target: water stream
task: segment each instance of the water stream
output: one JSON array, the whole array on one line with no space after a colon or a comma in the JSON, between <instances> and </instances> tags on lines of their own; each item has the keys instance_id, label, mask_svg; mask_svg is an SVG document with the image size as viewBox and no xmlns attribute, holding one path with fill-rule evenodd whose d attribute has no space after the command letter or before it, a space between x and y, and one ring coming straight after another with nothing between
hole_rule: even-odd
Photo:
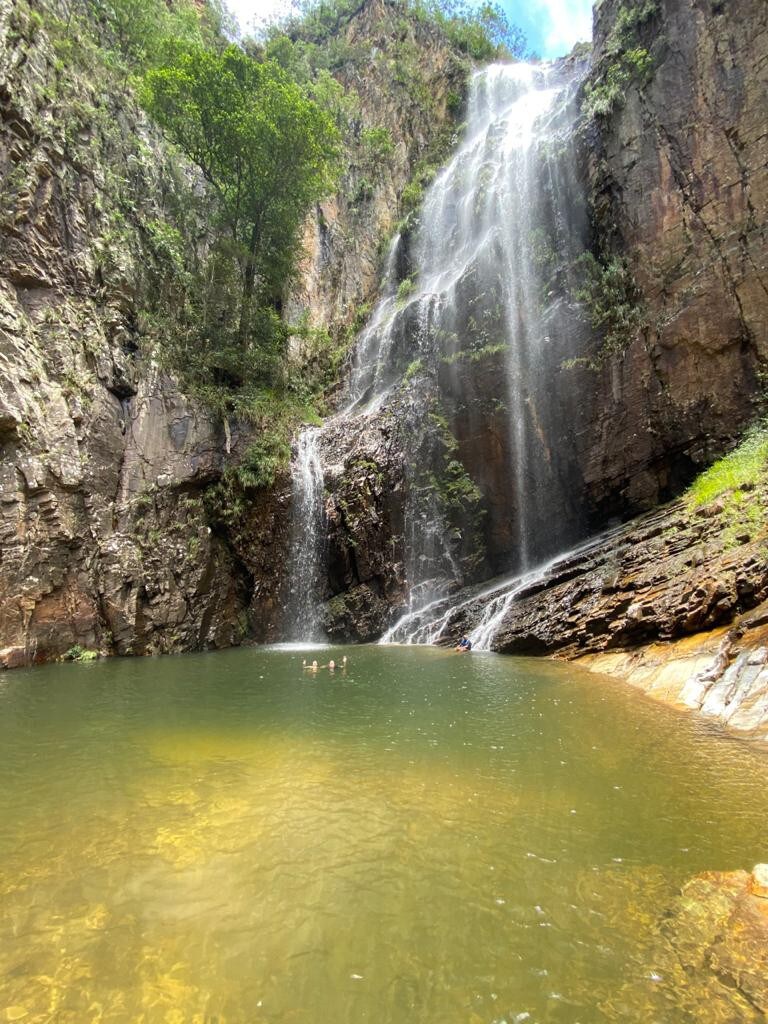
<instances>
[{"instance_id":1,"label":"water stream","mask_svg":"<svg viewBox=\"0 0 768 1024\"><path fill-rule=\"evenodd\" d=\"M287 573L289 599L287 613L288 639L295 641L310 641L318 639L318 619L322 581L325 528L324 495L324 477L322 464L317 447L318 430L311 428L301 432L298 440L296 457L293 464L292 487L292 520L290 558Z\"/></svg>"},{"instance_id":2,"label":"water stream","mask_svg":"<svg viewBox=\"0 0 768 1024\"><path fill-rule=\"evenodd\" d=\"M583 249L583 219L568 157L571 102L577 82L561 68L522 64L493 65L475 73L470 86L466 131L453 157L427 191L415 231L394 238L385 264L381 298L356 345L346 404L334 421L345 420L349 437L354 437L359 424L408 391L411 414L405 440L408 481L405 514L405 563L410 617L477 578L530 571L578 539L581 529L575 492L573 439L566 427L573 396L557 394L564 360L577 354L579 343L561 281L570 259ZM307 434L301 437L294 473L296 537L305 550L300 558L308 576L319 577L323 571L314 530L301 528L318 496L314 476L306 472L302 456ZM457 463L455 433L471 438L490 434L499 419L501 455L493 462L482 448L467 456L471 464ZM463 495L476 494L488 507L462 508L450 489L463 472ZM401 250L407 244L412 276L398 284ZM485 541L471 541L485 513Z\"/></svg>"}]
</instances>

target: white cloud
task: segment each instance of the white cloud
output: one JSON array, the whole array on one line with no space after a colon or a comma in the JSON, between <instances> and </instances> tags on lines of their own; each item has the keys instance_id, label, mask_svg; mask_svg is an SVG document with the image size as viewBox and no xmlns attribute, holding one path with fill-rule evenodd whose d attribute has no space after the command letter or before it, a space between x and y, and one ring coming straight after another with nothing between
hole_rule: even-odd
<instances>
[{"instance_id":1,"label":"white cloud","mask_svg":"<svg viewBox=\"0 0 768 1024\"><path fill-rule=\"evenodd\" d=\"M533 0L533 4L544 21L542 55L546 57L560 56L569 51L576 42L592 40L592 5L590 0Z\"/></svg>"}]
</instances>

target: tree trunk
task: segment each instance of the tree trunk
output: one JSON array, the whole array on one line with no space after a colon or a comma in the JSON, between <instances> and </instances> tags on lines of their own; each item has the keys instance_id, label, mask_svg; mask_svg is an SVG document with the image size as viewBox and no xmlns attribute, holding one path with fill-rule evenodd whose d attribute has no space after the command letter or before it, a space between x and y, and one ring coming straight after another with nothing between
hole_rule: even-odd
<instances>
[{"instance_id":1,"label":"tree trunk","mask_svg":"<svg viewBox=\"0 0 768 1024\"><path fill-rule=\"evenodd\" d=\"M243 289L238 339L241 346L245 346L252 303L255 283L256 257L256 252L258 244L258 227L255 223L252 228L249 250L244 273Z\"/></svg>"}]
</instances>

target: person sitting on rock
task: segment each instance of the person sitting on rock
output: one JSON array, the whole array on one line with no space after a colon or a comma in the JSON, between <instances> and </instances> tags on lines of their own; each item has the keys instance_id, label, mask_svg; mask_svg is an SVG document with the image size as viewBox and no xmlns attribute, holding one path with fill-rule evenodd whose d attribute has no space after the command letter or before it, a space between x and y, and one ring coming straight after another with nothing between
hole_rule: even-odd
<instances>
[{"instance_id":1,"label":"person sitting on rock","mask_svg":"<svg viewBox=\"0 0 768 1024\"><path fill-rule=\"evenodd\" d=\"M472 644L470 640L466 637L462 637L455 649L457 651L460 653L466 653L470 652L472 648Z\"/></svg>"}]
</instances>

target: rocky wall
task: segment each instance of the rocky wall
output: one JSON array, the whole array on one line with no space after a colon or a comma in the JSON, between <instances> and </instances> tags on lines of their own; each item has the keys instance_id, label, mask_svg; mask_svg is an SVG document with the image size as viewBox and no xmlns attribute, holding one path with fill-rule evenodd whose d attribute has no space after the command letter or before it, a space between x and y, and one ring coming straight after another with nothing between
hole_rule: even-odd
<instances>
[{"instance_id":1,"label":"rocky wall","mask_svg":"<svg viewBox=\"0 0 768 1024\"><path fill-rule=\"evenodd\" d=\"M0 173L3 201L0 229L0 665L13 666L59 657L73 647L127 655L232 645L248 636L275 637L279 622L290 509L284 478L270 491L247 493L238 508L223 509L210 498L225 466L238 458L255 433L232 422L227 432L153 364L147 315L157 271L157 226L170 225L204 246L207 197L193 171L170 153L116 74L107 73L92 42L50 32L49 14L62 13L52 0L36 11L23 1L0 0ZM446 123L449 92L462 87L464 71L442 36L427 25L406 26L410 45L420 55L432 99L429 113L414 99L414 83L397 83L391 56L397 11L383 0L368 0L345 30L349 42L366 60L337 74L359 89L362 102L357 131L380 126L390 130L394 153L374 169L352 164L338 196L320 205L307 227L308 258L287 309L289 316L308 309L313 321L338 333L347 327L378 284L380 251L397 218L398 198L416 163Z\"/></svg>"},{"instance_id":2,"label":"rocky wall","mask_svg":"<svg viewBox=\"0 0 768 1024\"><path fill-rule=\"evenodd\" d=\"M670 498L730 443L754 416L765 396L764 373L768 354L768 6L761 0L722 4L705 0L604 0L596 8L592 88L606 90L613 76L632 70L607 112L584 118L583 153L596 249L605 256L625 255L639 289L645 327L624 352L611 358L593 378L587 414L578 428L585 501L595 526L608 516L633 514Z\"/></svg>"},{"instance_id":3,"label":"rocky wall","mask_svg":"<svg viewBox=\"0 0 768 1024\"><path fill-rule=\"evenodd\" d=\"M49 659L74 648L137 654L233 644L244 635L247 579L225 543L211 532L201 497L202 489L220 473L225 446L222 431L153 366L143 346L139 323L152 261L146 241L148 228L172 209L180 173L129 97L84 72L90 57L84 40L78 60L65 61L44 23L27 5L0 2L0 171L4 198L0 238L0 664L10 666Z\"/></svg>"}]
</instances>

